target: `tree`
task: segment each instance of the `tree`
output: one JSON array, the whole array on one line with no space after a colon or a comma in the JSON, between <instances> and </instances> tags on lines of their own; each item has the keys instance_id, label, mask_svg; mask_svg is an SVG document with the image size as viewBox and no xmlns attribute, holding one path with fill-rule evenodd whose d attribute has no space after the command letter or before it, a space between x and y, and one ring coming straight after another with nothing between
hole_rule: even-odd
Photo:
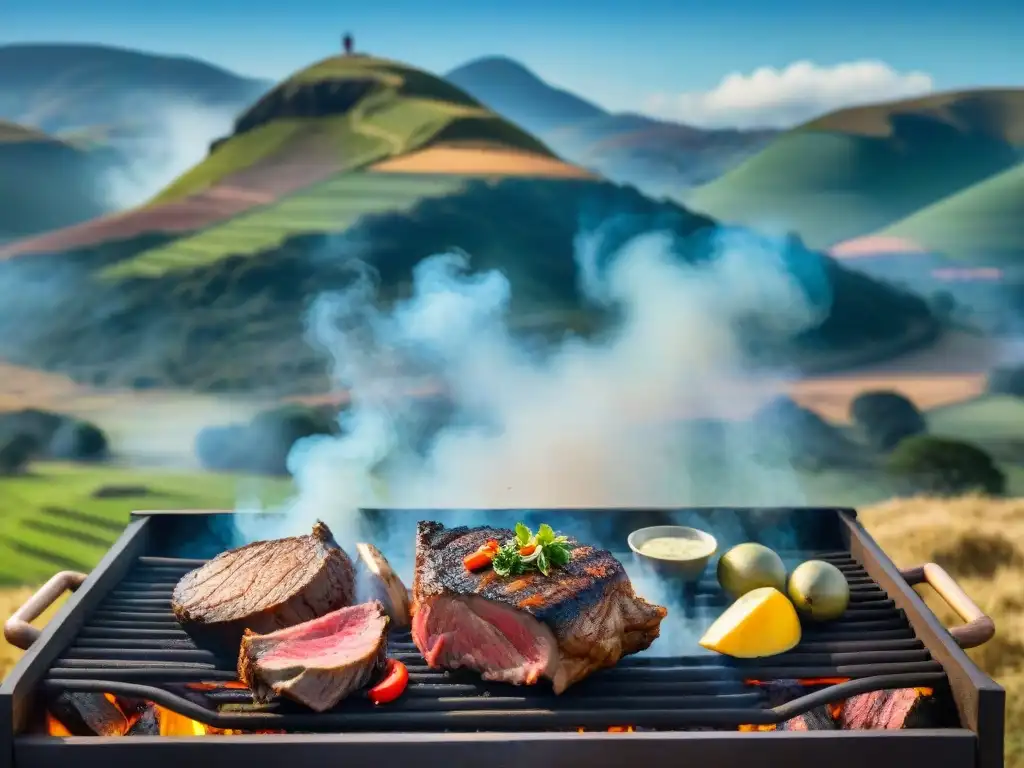
<instances>
[{"instance_id":1,"label":"tree","mask_svg":"<svg viewBox=\"0 0 1024 768\"><path fill-rule=\"evenodd\" d=\"M1024 397L1024 365L1009 365L998 367L991 371L987 378L986 389L989 394L1009 395L1019 397Z\"/></svg>"},{"instance_id":2,"label":"tree","mask_svg":"<svg viewBox=\"0 0 1024 768\"><path fill-rule=\"evenodd\" d=\"M886 459L886 471L912 491L949 495L978 491L998 495L1005 491L1006 479L1004 474L995 464L991 457L981 449L963 442L919 434L902 441Z\"/></svg>"},{"instance_id":3,"label":"tree","mask_svg":"<svg viewBox=\"0 0 1024 768\"><path fill-rule=\"evenodd\" d=\"M885 451L890 450L906 438L926 432L927 425L923 416L914 404L907 398L893 391L875 391L862 394L853 400L850 411L852 420L860 429L868 443L877 450Z\"/></svg>"},{"instance_id":4,"label":"tree","mask_svg":"<svg viewBox=\"0 0 1024 768\"><path fill-rule=\"evenodd\" d=\"M24 470L33 454L37 451L38 445L34 437L26 433L19 433L9 437L0 444L0 474L5 475L18 474Z\"/></svg>"},{"instance_id":5,"label":"tree","mask_svg":"<svg viewBox=\"0 0 1024 768\"><path fill-rule=\"evenodd\" d=\"M59 427L53 436L49 444L49 455L54 458L75 461L98 461L106 458L108 454L108 441L104 432L94 424L83 421L73 421L67 420Z\"/></svg>"}]
</instances>

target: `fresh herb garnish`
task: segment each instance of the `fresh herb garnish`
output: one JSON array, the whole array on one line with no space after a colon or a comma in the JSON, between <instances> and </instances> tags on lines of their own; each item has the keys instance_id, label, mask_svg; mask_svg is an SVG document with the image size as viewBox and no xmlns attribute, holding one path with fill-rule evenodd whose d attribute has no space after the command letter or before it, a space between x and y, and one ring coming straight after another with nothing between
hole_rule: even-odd
<instances>
[{"instance_id":1,"label":"fresh herb garnish","mask_svg":"<svg viewBox=\"0 0 1024 768\"><path fill-rule=\"evenodd\" d=\"M535 535L527 526L520 522L515 527L515 538L502 545L494 556L492 566L497 574L504 577L521 575L529 570L536 570L546 576L550 574L552 567L563 567L569 562L571 553L566 536L557 535L550 525L542 524Z\"/></svg>"}]
</instances>

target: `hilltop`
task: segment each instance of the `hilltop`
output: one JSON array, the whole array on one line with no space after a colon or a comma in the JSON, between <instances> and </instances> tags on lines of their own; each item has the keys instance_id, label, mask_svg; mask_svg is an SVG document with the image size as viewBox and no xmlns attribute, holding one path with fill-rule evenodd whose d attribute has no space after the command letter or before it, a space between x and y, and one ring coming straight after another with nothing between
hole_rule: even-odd
<instances>
[{"instance_id":1,"label":"hilltop","mask_svg":"<svg viewBox=\"0 0 1024 768\"><path fill-rule=\"evenodd\" d=\"M102 187L99 182L111 159L103 153L80 149L34 128L0 121L0 245L5 240L72 224L97 216L106 210Z\"/></svg>"},{"instance_id":2,"label":"hilltop","mask_svg":"<svg viewBox=\"0 0 1024 768\"><path fill-rule=\"evenodd\" d=\"M693 191L686 199L696 209L723 220L746 225L794 231L814 247L822 248L885 228L931 204L1016 165L1024 151L1024 89L981 89L931 95L926 97L846 109L831 113L782 134L761 152L714 181Z\"/></svg>"},{"instance_id":3,"label":"hilltop","mask_svg":"<svg viewBox=\"0 0 1024 768\"><path fill-rule=\"evenodd\" d=\"M506 57L487 57L468 62L447 73L444 77L496 111L538 136L562 156L573 162L597 171L607 178L634 185L651 194L674 194L685 188L709 181L765 146L777 131L706 130L629 113L614 114L571 92L550 84L520 63Z\"/></svg>"},{"instance_id":4,"label":"hilltop","mask_svg":"<svg viewBox=\"0 0 1024 768\"><path fill-rule=\"evenodd\" d=\"M581 301L574 253L580 229L611 222L606 256L632 235L655 230L673 233L681 260L709 258L715 222L671 202L657 201L565 162L534 136L504 119L452 84L402 63L366 56L344 56L323 60L276 85L237 118L230 134L213 143L209 155L144 207L1 248L0 278L18 294L0 312L0 352L15 363L64 372L89 383L241 391L314 392L325 388L325 359L305 342L305 318L310 302L322 293L349 284L353 259L375 268L383 303L408 295L413 266L427 256L453 250L469 254L471 270L500 269L512 283L511 325L519 332L558 337L568 332L590 333L601 328L609 315ZM922 300L852 273L791 239L776 245L822 306L821 324L796 338L759 337L762 357L778 356L812 370L893 354L932 338L935 324ZM18 286L47 286L47 307L61 305L56 314Z\"/></svg>"},{"instance_id":5,"label":"hilltop","mask_svg":"<svg viewBox=\"0 0 1024 768\"><path fill-rule=\"evenodd\" d=\"M240 76L204 62L188 57L165 56L122 48L100 45L53 43L47 44L25 43L0 46L0 118L33 125L50 134L96 130L112 134L127 133L134 135L148 128L147 114L156 106L175 104L236 109L250 102L266 90L270 83Z\"/></svg>"}]
</instances>

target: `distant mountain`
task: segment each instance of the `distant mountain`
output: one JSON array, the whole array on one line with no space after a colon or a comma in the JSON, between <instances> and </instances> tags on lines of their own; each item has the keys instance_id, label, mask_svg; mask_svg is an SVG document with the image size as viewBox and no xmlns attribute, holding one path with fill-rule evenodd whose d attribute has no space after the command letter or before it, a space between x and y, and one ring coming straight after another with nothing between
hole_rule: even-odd
<instances>
[{"instance_id":1,"label":"distant mountain","mask_svg":"<svg viewBox=\"0 0 1024 768\"><path fill-rule=\"evenodd\" d=\"M101 214L107 210L97 179L111 166L113 159L107 151L83 149L51 137L40 131L0 120L0 243L7 240L77 223Z\"/></svg>"},{"instance_id":2,"label":"distant mountain","mask_svg":"<svg viewBox=\"0 0 1024 768\"><path fill-rule=\"evenodd\" d=\"M102 129L106 135L144 130L152 106L182 105L240 110L266 91L271 83L241 76L192 58L166 56L100 45L50 43L0 45L0 118L36 127L50 134Z\"/></svg>"},{"instance_id":3,"label":"distant mountain","mask_svg":"<svg viewBox=\"0 0 1024 768\"><path fill-rule=\"evenodd\" d=\"M213 144L209 155L144 206L0 248L0 283L15 300L0 304L0 354L16 363L62 371L94 383L143 386L164 385L209 390L315 391L326 386L326 360L304 341L308 307L317 296L351 284L353 259L372 266L383 302L407 296L415 266L430 255L454 252L466 254L472 271L501 270L512 286L508 320L514 330L555 336L600 330L609 313L580 296L576 250L581 227L608 223L593 262L604 265L627 240L646 231L672 232L674 252L680 259L700 260L713 254L715 222L668 200L655 201L634 188L617 185L562 160L536 137L489 109L454 84L402 63L366 56L340 56L320 61L282 81L236 118L231 133ZM751 327L751 349L762 360L776 354L790 364L815 369L859 362L928 341L935 324L922 300L850 272L792 239L778 246L812 303L823 302L821 324L796 337ZM45 304L37 299L40 283L48 288Z\"/></svg>"},{"instance_id":4,"label":"distant mountain","mask_svg":"<svg viewBox=\"0 0 1024 768\"><path fill-rule=\"evenodd\" d=\"M629 113L614 114L574 94L546 82L520 63L505 57L488 57L469 62L447 73L446 78L494 110L537 135L566 159L593 169L613 180L633 184L652 194L676 194L687 188L715 178L765 146L777 131L706 130Z\"/></svg>"},{"instance_id":5,"label":"distant mountain","mask_svg":"<svg viewBox=\"0 0 1024 768\"><path fill-rule=\"evenodd\" d=\"M924 208L1016 165L1024 156L1024 89L977 89L840 110L793 129L775 139L766 149L712 182L693 191L686 200L699 211L731 223L796 232L813 247L822 248L884 229ZM930 244L942 251L943 243Z\"/></svg>"}]
</instances>

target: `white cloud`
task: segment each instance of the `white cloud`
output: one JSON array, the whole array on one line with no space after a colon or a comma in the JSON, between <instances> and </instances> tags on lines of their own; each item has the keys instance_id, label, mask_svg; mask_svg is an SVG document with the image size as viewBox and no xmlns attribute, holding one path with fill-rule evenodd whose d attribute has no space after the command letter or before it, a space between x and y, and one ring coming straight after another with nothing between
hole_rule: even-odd
<instances>
[{"instance_id":1,"label":"white cloud","mask_svg":"<svg viewBox=\"0 0 1024 768\"><path fill-rule=\"evenodd\" d=\"M919 96L934 89L931 75L920 71L898 72L884 62L872 60L853 61L825 68L807 60L794 62L781 69L762 67L749 74L730 73L712 91L671 94L656 94L647 99L646 110L653 115L702 127L788 127L836 109L856 105Z\"/></svg>"}]
</instances>

